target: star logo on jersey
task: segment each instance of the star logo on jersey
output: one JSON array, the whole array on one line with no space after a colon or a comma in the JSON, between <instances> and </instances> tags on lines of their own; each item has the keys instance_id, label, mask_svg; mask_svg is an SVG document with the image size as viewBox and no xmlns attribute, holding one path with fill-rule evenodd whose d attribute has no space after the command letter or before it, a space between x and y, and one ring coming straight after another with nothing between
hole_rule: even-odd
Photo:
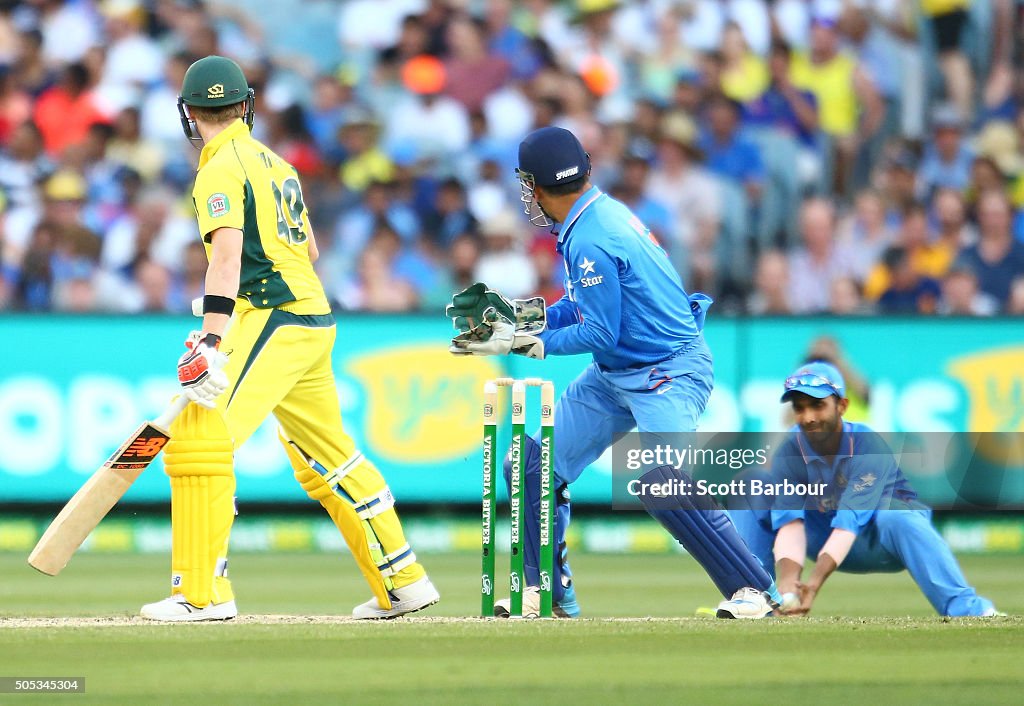
<instances>
[{"instance_id":1,"label":"star logo on jersey","mask_svg":"<svg viewBox=\"0 0 1024 706\"><path fill-rule=\"evenodd\" d=\"M212 85L208 87L208 99L214 99L223 98L225 95L225 89L223 83L218 83Z\"/></svg>"},{"instance_id":2,"label":"star logo on jersey","mask_svg":"<svg viewBox=\"0 0 1024 706\"><path fill-rule=\"evenodd\" d=\"M854 491L859 492L865 489L873 486L877 478L873 473L867 473L859 478L859 483L854 484Z\"/></svg>"},{"instance_id":3,"label":"star logo on jersey","mask_svg":"<svg viewBox=\"0 0 1024 706\"><path fill-rule=\"evenodd\" d=\"M595 262L585 257L583 261L579 266L582 271L580 282L581 286L585 288L601 284L603 280L604 275L594 275ZM593 275L588 277L587 275Z\"/></svg>"}]
</instances>

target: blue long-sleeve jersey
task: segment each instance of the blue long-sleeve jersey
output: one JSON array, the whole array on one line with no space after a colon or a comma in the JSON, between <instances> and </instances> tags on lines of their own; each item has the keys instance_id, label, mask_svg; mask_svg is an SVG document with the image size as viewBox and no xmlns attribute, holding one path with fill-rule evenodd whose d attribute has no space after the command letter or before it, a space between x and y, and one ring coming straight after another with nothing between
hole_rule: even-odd
<instances>
[{"instance_id":1,"label":"blue long-sleeve jersey","mask_svg":"<svg viewBox=\"0 0 1024 706\"><path fill-rule=\"evenodd\" d=\"M816 496L782 495L775 498L771 512L773 527L777 529L794 520L806 519L806 512L821 513L832 527L857 533L881 511L889 509L893 501L908 502L918 497L900 468L893 453L882 436L863 423L844 422L838 454L828 462L814 451L798 426L794 426L773 457L772 475L776 481L786 480L794 484L825 484L825 492Z\"/></svg>"},{"instance_id":2,"label":"blue long-sleeve jersey","mask_svg":"<svg viewBox=\"0 0 1024 706\"><path fill-rule=\"evenodd\" d=\"M622 369L664 360L680 352L700 331L703 323L695 318L689 297L663 249L652 238L649 231L629 209L594 186L583 193L573 206L559 232L557 250L563 257L566 274L564 297L547 309L548 330L541 334L546 355L566 355L591 352L596 363L607 369Z\"/></svg>"}]
</instances>

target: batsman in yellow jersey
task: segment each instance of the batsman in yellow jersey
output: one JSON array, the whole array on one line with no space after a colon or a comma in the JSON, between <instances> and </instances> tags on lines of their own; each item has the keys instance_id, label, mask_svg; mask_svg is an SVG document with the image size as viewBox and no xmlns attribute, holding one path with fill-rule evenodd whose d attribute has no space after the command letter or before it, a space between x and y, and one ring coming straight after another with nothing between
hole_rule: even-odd
<instances>
[{"instance_id":1,"label":"batsman in yellow jersey","mask_svg":"<svg viewBox=\"0 0 1024 706\"><path fill-rule=\"evenodd\" d=\"M319 256L295 169L250 135L254 114L254 96L238 64L224 57L209 56L194 63L185 75L178 107L186 137L202 148L193 196L200 231L208 256L202 330L191 334L177 369L183 393L192 401L174 422L164 458L171 485L172 529L172 585L170 598L142 607L142 617L163 621L226 620L238 614L227 570L228 539L235 512L233 454L272 412L280 426L279 436L298 480L310 497L320 502L344 537L374 596L353 610L354 618L391 618L429 606L440 598L407 542L394 507L395 500L379 471L356 447L343 427L330 357L337 332L326 296L312 264Z\"/></svg>"}]
</instances>

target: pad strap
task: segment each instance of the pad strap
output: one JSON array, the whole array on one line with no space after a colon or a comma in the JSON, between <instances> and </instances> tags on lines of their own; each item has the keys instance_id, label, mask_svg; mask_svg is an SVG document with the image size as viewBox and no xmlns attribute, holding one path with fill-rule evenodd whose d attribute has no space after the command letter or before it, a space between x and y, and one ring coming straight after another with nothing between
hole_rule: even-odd
<instances>
[{"instance_id":1,"label":"pad strap","mask_svg":"<svg viewBox=\"0 0 1024 706\"><path fill-rule=\"evenodd\" d=\"M310 459L312 467L323 476L325 482L333 489L337 489L342 480L352 471L360 465L364 459L363 455L358 451L342 465L336 469L330 471L317 461Z\"/></svg>"},{"instance_id":2,"label":"pad strap","mask_svg":"<svg viewBox=\"0 0 1024 706\"><path fill-rule=\"evenodd\" d=\"M364 520L369 520L378 515L394 507L395 501L394 496L386 485L381 491L354 504L354 508L359 517Z\"/></svg>"},{"instance_id":3,"label":"pad strap","mask_svg":"<svg viewBox=\"0 0 1024 706\"><path fill-rule=\"evenodd\" d=\"M383 561L377 565L382 576L387 577L393 576L416 561L416 555L412 550L408 543L407 543L395 551L383 557Z\"/></svg>"}]
</instances>

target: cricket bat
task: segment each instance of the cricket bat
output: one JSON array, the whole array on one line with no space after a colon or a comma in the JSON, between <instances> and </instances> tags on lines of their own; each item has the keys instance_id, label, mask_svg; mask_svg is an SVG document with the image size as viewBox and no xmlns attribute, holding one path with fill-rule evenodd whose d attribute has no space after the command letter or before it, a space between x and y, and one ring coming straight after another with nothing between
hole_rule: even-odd
<instances>
[{"instance_id":1,"label":"cricket bat","mask_svg":"<svg viewBox=\"0 0 1024 706\"><path fill-rule=\"evenodd\" d=\"M29 556L28 562L32 567L45 574L55 576L60 573L87 537L156 457L170 438L168 430L171 424L188 403L187 397L182 394L175 399L158 418L143 423L80 488L51 523Z\"/></svg>"}]
</instances>

